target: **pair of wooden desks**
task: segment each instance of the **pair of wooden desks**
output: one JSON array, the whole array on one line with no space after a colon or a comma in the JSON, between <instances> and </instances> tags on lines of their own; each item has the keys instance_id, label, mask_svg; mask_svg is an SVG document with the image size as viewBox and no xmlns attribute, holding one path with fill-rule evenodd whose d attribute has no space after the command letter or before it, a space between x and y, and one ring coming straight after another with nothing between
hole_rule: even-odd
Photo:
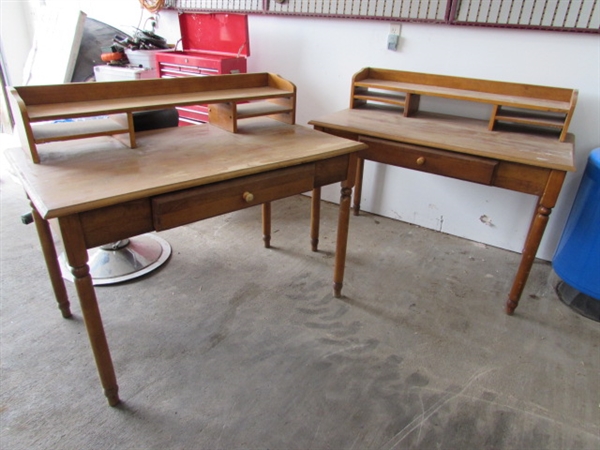
<instances>
[{"instance_id":1,"label":"pair of wooden desks","mask_svg":"<svg viewBox=\"0 0 600 450\"><path fill-rule=\"evenodd\" d=\"M357 181L354 208L358 214L364 159L371 160L537 195L538 203L506 309L510 315L516 308L547 222L560 191L567 170L573 170L573 137L566 132L574 106L568 92L490 84L478 80L452 79L368 69L356 75L352 85L351 108L311 122L317 131L295 125L295 86L271 74L210 77L211 82L184 79L94 84L93 88L69 85L45 89L15 89L12 109L20 119L24 150L12 149L7 154L28 195L54 292L64 318L72 315L48 220L57 219L104 392L111 406L119 403L117 382L87 261L87 249L154 230L160 231L259 204L263 205L263 233L266 247L270 241L270 201L312 190L311 240L314 251L318 244L320 187L337 182L342 184L334 269L334 295L341 296L347 242L352 188ZM181 103L203 102L211 105L215 125L156 130L137 134L133 140L131 112ZM418 112L419 96L425 94L495 103L493 117L490 122ZM104 113L127 115L128 127L89 130L86 124L34 124L49 119L87 117ZM542 132L500 131L495 128L502 120L558 129L561 138ZM238 103L267 99L267 106L245 105L245 115ZM238 130L237 119L264 115L276 120L252 118ZM128 148L111 135L129 133ZM529 110L551 112L552 117L532 117ZM381 104L402 107L405 113L381 108ZM505 109L516 106L526 109L524 114ZM430 84L414 84L415 78ZM367 104L374 99L378 107Z\"/></svg>"}]
</instances>

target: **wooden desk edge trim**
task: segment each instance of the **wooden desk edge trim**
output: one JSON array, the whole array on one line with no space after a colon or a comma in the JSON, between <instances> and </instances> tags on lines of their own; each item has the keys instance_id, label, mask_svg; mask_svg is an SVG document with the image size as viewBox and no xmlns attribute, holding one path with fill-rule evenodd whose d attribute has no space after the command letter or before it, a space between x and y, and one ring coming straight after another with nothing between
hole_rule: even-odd
<instances>
[{"instance_id":1,"label":"wooden desk edge trim","mask_svg":"<svg viewBox=\"0 0 600 450\"><path fill-rule=\"evenodd\" d=\"M200 183L196 180L171 184L153 188L149 188L122 195L81 203L74 206L67 206L54 208L48 205L34 192L38 191L27 181L27 177L22 172L22 163L30 164L34 170L43 170L44 165L32 164L27 158L22 148L13 148L5 151L6 156L12 167L17 171L17 175L31 201L42 218L46 220L92 210L117 204L141 199L176 191L210 184L231 179L252 175L262 172L300 165L321 160L358 152L367 148L366 144L354 141L354 143L342 149L337 149L314 156L299 158L287 161L283 164L278 162L260 166L261 171L256 167L248 167L229 172L224 176L220 174L202 179Z\"/></svg>"},{"instance_id":2,"label":"wooden desk edge trim","mask_svg":"<svg viewBox=\"0 0 600 450\"><path fill-rule=\"evenodd\" d=\"M476 152L471 150L449 145L442 148L436 143L429 145L425 142L412 139L408 139L398 140L398 136L377 132L367 129L363 129L350 126L344 126L322 121L318 119L309 120L308 124L322 131L329 129L350 134L353 134L388 140L394 142L400 142L414 145L466 154L494 159L501 159L495 156ZM504 161L557 170L572 172L576 170L575 164L567 165L547 163L541 161L531 162L516 158L511 157L501 158ZM571 160L574 161L574 143L572 143L571 152ZM574 141L574 135L568 132L568 136Z\"/></svg>"}]
</instances>

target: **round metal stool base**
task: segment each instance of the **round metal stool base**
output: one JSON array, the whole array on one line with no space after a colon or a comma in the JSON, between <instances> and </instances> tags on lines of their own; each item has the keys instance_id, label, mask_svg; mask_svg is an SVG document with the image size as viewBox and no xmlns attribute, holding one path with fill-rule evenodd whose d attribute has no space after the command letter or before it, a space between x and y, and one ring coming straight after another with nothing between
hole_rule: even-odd
<instances>
[{"instance_id":1,"label":"round metal stool base","mask_svg":"<svg viewBox=\"0 0 600 450\"><path fill-rule=\"evenodd\" d=\"M166 262L172 252L169 243L155 234L145 234L88 250L88 263L92 280L94 285L100 285L113 284L133 279L144 275L156 269ZM64 252L59 258L63 278L73 282L73 277L68 266Z\"/></svg>"}]
</instances>

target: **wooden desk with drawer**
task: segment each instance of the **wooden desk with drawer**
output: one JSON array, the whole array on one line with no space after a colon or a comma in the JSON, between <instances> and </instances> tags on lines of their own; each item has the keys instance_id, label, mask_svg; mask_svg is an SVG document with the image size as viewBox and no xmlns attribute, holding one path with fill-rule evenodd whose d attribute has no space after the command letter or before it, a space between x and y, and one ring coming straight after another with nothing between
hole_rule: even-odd
<instances>
[{"instance_id":1,"label":"wooden desk with drawer","mask_svg":"<svg viewBox=\"0 0 600 450\"><path fill-rule=\"evenodd\" d=\"M562 142L553 133L538 130L534 134L522 130L489 130L488 121L417 111L413 111L409 117L399 114L397 110L384 107L357 108L345 110L310 121L315 129L368 144L368 149L360 151L354 199L354 211L357 216L360 209L362 176L364 159L535 195L539 198L525 242L519 267L506 303L506 314L512 314L517 306L529 274L550 214L557 200L567 171L574 171L573 152L574 136L566 132Z\"/></svg>"},{"instance_id":2,"label":"wooden desk with drawer","mask_svg":"<svg viewBox=\"0 0 600 450\"><path fill-rule=\"evenodd\" d=\"M263 231L267 247L270 227L269 202L338 182L342 184L334 274L334 289L337 296L341 295L347 241L351 190L355 178L356 152L365 148L365 144L338 138L304 127L285 124L269 119L250 119L238 133L231 133L211 125L165 129L138 133L137 148L131 149L110 137L47 144L39 164L34 164L22 149L10 149L7 154L31 201L34 219L57 301L64 317L71 317L69 301L58 263L48 220L57 218L65 251L74 280L91 345L104 391L110 405L119 404L117 382L88 265L87 249L154 230L164 230L255 205L263 205ZM318 231L318 214L311 217L311 232L314 249Z\"/></svg>"}]
</instances>

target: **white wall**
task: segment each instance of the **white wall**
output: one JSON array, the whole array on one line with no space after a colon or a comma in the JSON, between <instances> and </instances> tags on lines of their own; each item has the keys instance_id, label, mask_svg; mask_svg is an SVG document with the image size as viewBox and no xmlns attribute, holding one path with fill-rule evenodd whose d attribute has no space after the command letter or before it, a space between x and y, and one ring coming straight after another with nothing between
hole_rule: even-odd
<instances>
[{"instance_id":1,"label":"white wall","mask_svg":"<svg viewBox=\"0 0 600 450\"><path fill-rule=\"evenodd\" d=\"M267 71L277 73L293 81L298 87L298 124L306 124L309 120L348 107L351 75L367 66L563 87L579 89L579 101L570 129L576 136L576 158L578 171L568 175L558 204L551 216L538 256L548 260L552 258L578 187L589 152L600 145L600 39L598 35L570 33L416 24L403 23L399 51L388 51L386 46L389 23L380 21L278 17L250 15L250 54L248 71ZM506 249L521 251L536 200L531 196L367 162L362 203L363 210L409 222ZM92 17L129 32L150 14L140 9L138 1L111 0L100 2L88 0L53 0L64 6L68 3L82 10ZM160 15L156 32L174 43L179 39L177 13L163 10ZM324 199L337 201L339 193L337 187L324 190ZM463 107L450 103L443 103L450 109ZM479 220L484 215L491 219L491 224Z\"/></svg>"},{"instance_id":2,"label":"white wall","mask_svg":"<svg viewBox=\"0 0 600 450\"><path fill-rule=\"evenodd\" d=\"M0 44L4 60L7 64L6 71L7 80L9 84L20 84L23 78L23 71L26 61L28 53L33 41L33 18L28 3L2 0L0 3Z\"/></svg>"},{"instance_id":3,"label":"white wall","mask_svg":"<svg viewBox=\"0 0 600 450\"><path fill-rule=\"evenodd\" d=\"M249 70L275 72L295 82L298 88L299 106L298 122L304 124L308 120L348 107L351 75L366 66L564 87L579 89L579 101L570 129L576 136L576 158L579 171L568 176L558 204L552 214L538 257L551 260L570 210L589 152L600 145L600 39L599 35L416 24L402 24L400 48L397 52L387 50L386 46L389 23L374 21L263 17L250 16L251 52ZM365 210L499 247L517 251L521 251L536 199L531 196L367 162L362 204ZM328 189L325 199L334 200L338 197L337 189ZM484 215L491 219L491 226L479 220Z\"/></svg>"}]
</instances>

